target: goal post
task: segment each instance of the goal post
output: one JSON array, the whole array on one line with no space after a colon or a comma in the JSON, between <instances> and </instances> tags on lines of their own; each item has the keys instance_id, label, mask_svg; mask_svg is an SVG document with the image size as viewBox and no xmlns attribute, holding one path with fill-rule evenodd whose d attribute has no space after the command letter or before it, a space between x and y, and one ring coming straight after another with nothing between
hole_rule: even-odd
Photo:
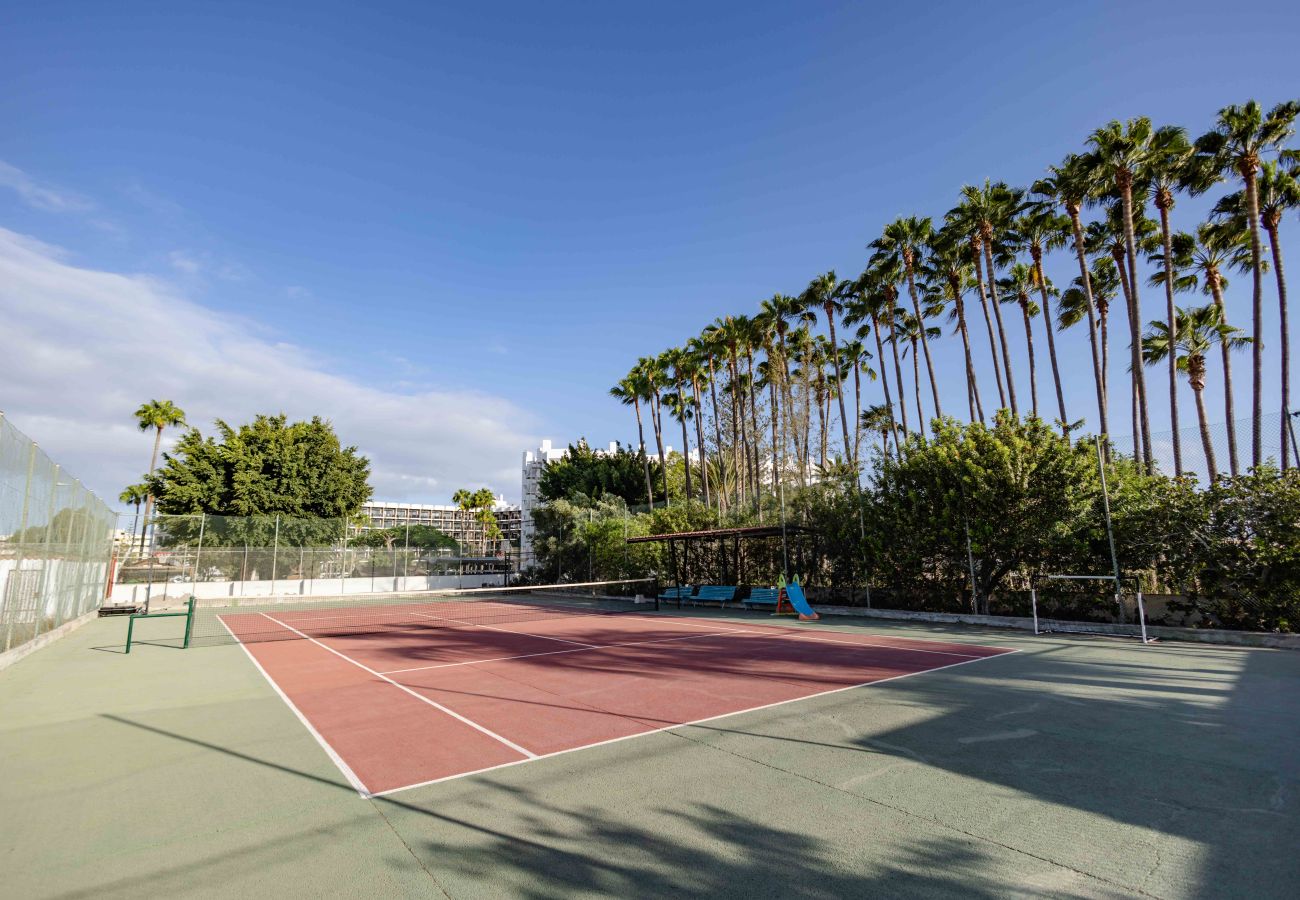
<instances>
[{"instance_id":1,"label":"goal post","mask_svg":"<svg viewBox=\"0 0 1300 900\"><path fill-rule=\"evenodd\" d=\"M1043 627L1044 616L1040 615L1040 586L1046 583L1057 583L1063 586L1076 586L1083 588L1090 583L1107 583L1111 585L1115 612L1120 624L1124 624L1125 614L1124 598L1126 593L1135 599L1135 610L1140 639L1143 644L1150 643L1147 628L1144 599L1139 579L1130 576L1079 574L1062 573L1038 575L1031 578L1030 591L1034 634L1050 633L1053 629ZM1074 598L1075 605L1065 603L1057 605L1059 610L1066 610L1079 617L1075 619L1053 616L1048 620L1069 626L1057 630L1088 634L1087 624L1101 624L1093 616L1100 611L1089 607L1087 593Z\"/></svg>"}]
</instances>

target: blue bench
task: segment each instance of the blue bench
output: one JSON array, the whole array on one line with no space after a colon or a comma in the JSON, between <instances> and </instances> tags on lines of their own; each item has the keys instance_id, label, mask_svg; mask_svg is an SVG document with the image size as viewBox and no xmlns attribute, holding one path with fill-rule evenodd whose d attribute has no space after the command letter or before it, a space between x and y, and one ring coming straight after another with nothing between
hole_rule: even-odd
<instances>
[{"instance_id":1,"label":"blue bench","mask_svg":"<svg viewBox=\"0 0 1300 900\"><path fill-rule=\"evenodd\" d=\"M721 606L725 606L735 601L739 588L735 586L700 585L690 599L695 602L717 603Z\"/></svg>"},{"instance_id":2,"label":"blue bench","mask_svg":"<svg viewBox=\"0 0 1300 900\"><path fill-rule=\"evenodd\" d=\"M758 606L767 607L777 607L779 599L779 588L773 587L755 587L750 589L748 596L741 600L741 605L748 610Z\"/></svg>"},{"instance_id":3,"label":"blue bench","mask_svg":"<svg viewBox=\"0 0 1300 900\"><path fill-rule=\"evenodd\" d=\"M682 601L690 599L695 588L691 585L682 585L668 588L667 588L659 595L658 599L662 601Z\"/></svg>"}]
</instances>

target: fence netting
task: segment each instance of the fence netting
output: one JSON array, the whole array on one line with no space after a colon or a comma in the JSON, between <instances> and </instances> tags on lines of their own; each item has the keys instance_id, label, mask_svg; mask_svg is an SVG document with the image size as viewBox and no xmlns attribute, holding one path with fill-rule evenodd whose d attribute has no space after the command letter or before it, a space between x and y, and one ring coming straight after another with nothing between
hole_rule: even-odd
<instances>
[{"instance_id":1,"label":"fence netting","mask_svg":"<svg viewBox=\"0 0 1300 900\"><path fill-rule=\"evenodd\" d=\"M99 607L105 595L116 515L108 506L46 455L35 443L0 415L0 652L11 650Z\"/></svg>"}]
</instances>

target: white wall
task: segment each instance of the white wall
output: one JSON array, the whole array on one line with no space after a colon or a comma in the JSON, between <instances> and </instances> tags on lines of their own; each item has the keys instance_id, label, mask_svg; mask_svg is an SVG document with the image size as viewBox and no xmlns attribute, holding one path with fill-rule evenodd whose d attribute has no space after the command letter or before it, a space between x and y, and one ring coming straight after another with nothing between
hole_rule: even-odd
<instances>
[{"instance_id":1,"label":"white wall","mask_svg":"<svg viewBox=\"0 0 1300 900\"><path fill-rule=\"evenodd\" d=\"M151 607L170 601L181 602L192 594L202 599L254 597L289 598L396 591L411 591L498 586L504 583L501 574L465 574L467 575L391 576L305 579L193 582L141 584L114 584L111 600L113 604L143 604L148 596Z\"/></svg>"}]
</instances>

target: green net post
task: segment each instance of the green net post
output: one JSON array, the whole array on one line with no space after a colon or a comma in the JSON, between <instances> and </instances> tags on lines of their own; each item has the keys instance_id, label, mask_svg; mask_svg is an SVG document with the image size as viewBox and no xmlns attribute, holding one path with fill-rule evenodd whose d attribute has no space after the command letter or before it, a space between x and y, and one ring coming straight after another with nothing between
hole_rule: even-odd
<instances>
[{"instance_id":1,"label":"green net post","mask_svg":"<svg viewBox=\"0 0 1300 900\"><path fill-rule=\"evenodd\" d=\"M183 649L188 649L190 646L194 620L196 601L196 596L191 594L187 606L186 620L183 645Z\"/></svg>"},{"instance_id":2,"label":"green net post","mask_svg":"<svg viewBox=\"0 0 1300 900\"><path fill-rule=\"evenodd\" d=\"M130 616L128 620L128 631L126 639L125 653L127 654L131 653L133 631L135 616Z\"/></svg>"}]
</instances>

